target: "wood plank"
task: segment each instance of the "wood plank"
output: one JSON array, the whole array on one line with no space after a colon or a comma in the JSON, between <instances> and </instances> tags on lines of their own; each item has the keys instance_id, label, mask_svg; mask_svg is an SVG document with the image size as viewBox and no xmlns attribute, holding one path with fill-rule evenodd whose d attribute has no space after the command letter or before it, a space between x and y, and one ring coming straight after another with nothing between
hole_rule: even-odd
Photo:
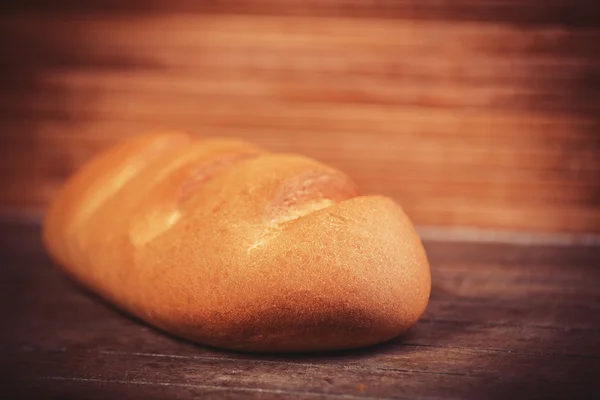
<instances>
[{"instance_id":1,"label":"wood plank","mask_svg":"<svg viewBox=\"0 0 600 400\"><path fill-rule=\"evenodd\" d=\"M392 144L395 135L424 135L436 140L445 137L455 137L467 147L473 141L477 144L504 138L511 140L513 149L518 151L515 145L517 139L521 139L525 149L542 145L559 150L563 142L574 150L584 149L595 144L596 125L593 118L531 113L510 112L498 110L479 111L434 109L422 107L408 107L398 108L372 105L357 105L347 104L340 108L331 106L303 104L297 107L285 107L279 102L238 102L238 107L232 110L222 103L215 104L206 109L197 108L196 113L178 113L177 118L145 114L142 118L120 120L112 119L92 119L93 116L74 113L69 108L48 110L34 114L24 113L28 106L35 110L35 99L28 105L22 103L22 108L14 109L13 119L8 116L1 121L4 127L2 137L16 131L14 136L22 138L36 121L42 131L41 137L49 131L54 136L71 137L78 134L91 136L89 140L115 140L126 135L132 135L148 129L167 129L168 125L175 129L201 130L201 134L209 130L227 129L236 131L238 135L256 134L257 139L261 140L261 133L269 133L280 144L304 142L309 146L310 142L297 137L291 133L337 134L354 133L353 139L366 141L365 134L371 132L381 135ZM68 105L78 101L100 101L106 104L110 100L85 97L79 98L74 93L72 98L68 97L62 100ZM290 135L273 135L274 130L290 132ZM69 130L66 121L74 125Z\"/></svg>"},{"instance_id":2,"label":"wood plank","mask_svg":"<svg viewBox=\"0 0 600 400\"><path fill-rule=\"evenodd\" d=\"M537 0L516 1L512 0L499 0L483 3L470 0L441 1L429 0L415 0L367 2L351 0L322 0L318 1L288 0L284 2L269 0L261 0L249 2L244 0L219 0L208 2L197 2L189 0L179 0L172 2L156 1L148 2L136 1L124 3L117 0L93 0L77 1L69 0L51 4L38 0L26 0L16 3L10 3L5 9L18 12L35 10L47 12L78 13L124 13L128 14L181 12L199 13L266 15L277 15L344 16L356 18L375 18L386 19L393 18L438 20L507 22L515 24L548 24L579 27L598 26L598 12L585 0L556 0L549 2Z\"/></svg>"},{"instance_id":3,"label":"wood plank","mask_svg":"<svg viewBox=\"0 0 600 400\"><path fill-rule=\"evenodd\" d=\"M46 362L40 364L28 357L18 366L40 380L49 379L81 380L97 378L97 370L103 371L101 380L110 382L121 381L133 383L149 381L155 384L188 385L228 388L251 392L261 390L279 392L288 396L318 394L337 396L349 395L382 398L397 398L431 398L443 396L447 398L473 398L487 386L486 390L492 392L497 389L516 384L523 385L530 390L551 382L539 380L526 385L528 376L504 376L501 382L496 377L464 371L460 374L411 371L404 366L392 368L373 368L362 365L348 365L341 367L334 362L307 362L265 361L253 362L249 360L183 357L152 357L113 353L108 353L95 357L79 352L40 353ZM579 376L579 382L568 382L563 394L590 384L592 376ZM579 372L583 363L577 363L575 371ZM48 376L49 366L53 367L52 375ZM102 368L109 363L113 368ZM546 389L545 394L552 394L551 390ZM451 365L452 359L443 362Z\"/></svg>"},{"instance_id":4,"label":"wood plank","mask_svg":"<svg viewBox=\"0 0 600 400\"><path fill-rule=\"evenodd\" d=\"M128 16L124 18L94 16L70 18L63 16L10 18L3 21L6 31L27 46L14 46L9 49L13 57L7 61L24 67L31 64L60 67L106 65L101 61L116 61L111 67L143 65L150 67L208 70L216 68L222 72L260 73L263 77L316 75L343 76L376 76L398 79L407 78L427 83L430 76L450 82L481 83L515 79L523 85L535 84L550 78L556 86L563 84L565 78L584 78L599 62L596 46L599 30L568 30L556 27L530 29L503 25L480 23L461 24L439 21L429 23L423 22L340 19L231 17L186 15L151 17ZM71 33L75 32L85 32L84 38ZM30 34L34 26L37 35ZM358 28L360 36L354 34Z\"/></svg>"},{"instance_id":5,"label":"wood plank","mask_svg":"<svg viewBox=\"0 0 600 400\"><path fill-rule=\"evenodd\" d=\"M252 390L247 388L223 387L211 385L183 384L172 384L168 382L132 381L110 381L99 378L84 379L76 380L67 378L63 379L29 380L19 379L1 392L12 399L59 399L72 398L93 400L116 399L130 400L149 399L161 400L166 399L221 399L226 396L230 398L243 399L287 399L292 395L288 392L261 390ZM312 400L324 396L294 392L293 397L300 400ZM352 398L348 396L327 397L346 399Z\"/></svg>"},{"instance_id":6,"label":"wood plank","mask_svg":"<svg viewBox=\"0 0 600 400\"><path fill-rule=\"evenodd\" d=\"M438 345L429 347L421 345L413 346L406 344L400 347L389 345L378 349L375 354L361 352L324 358L320 356L302 357L298 360L291 359L292 367L288 368L290 357L267 358L243 355L240 360L236 354L224 354L213 350L194 347L186 343L181 343L174 347L182 347L179 354L168 354L156 353L156 348L162 346L152 338L146 347L154 352L132 354L111 350L101 351L97 354L79 350L85 344L50 352L29 347L19 354L19 360L26 360L19 368L36 377L44 376L43 371L50 377L66 377L78 379L90 379L76 376L87 369L97 374L99 365L94 365L95 360L111 367L101 375L109 381L120 377L106 377L107 373L126 374L135 384L136 362L130 359L144 358L143 363L169 362L161 368L170 371L176 364L178 370L185 369L184 365L203 366L208 363L210 370L248 368L264 377L268 372L261 368L264 364L272 365L277 373L294 374L294 370L327 366L326 371L319 370L319 376L329 375L338 376L335 372L341 369L345 372L350 370L371 379L380 380L393 376L399 379L404 375L403 382L412 381L411 389L422 395L424 391L420 386L413 387L415 380L423 385L430 384L434 390L448 390L447 386L438 387L439 375L452 377L457 386L473 385L461 381L463 376L468 376L483 386L482 380L487 382L502 374L504 386L513 379L534 379L540 384L540 379L572 381L574 371L579 372L576 376L578 384L590 383L594 377L594 371L598 366L599 360L580 357L561 359L561 369L548 367L559 360L553 360L558 355L522 355L513 350L507 353L496 350L478 350L454 348L445 349ZM111 344L101 344L102 338L123 330L113 328L99 332L97 343L91 345L100 348ZM148 374L143 366L136 374L144 374L146 381L155 382L156 378ZM519 370L507 371L502 367L515 363L520 366ZM194 382L196 374L204 375L196 370L185 375ZM140 341L137 337L127 348L139 347ZM70 365L74 370L65 370L55 366ZM126 366L127 371L112 367L118 364ZM74 358L85 363L72 366ZM434 375L436 385L432 385L432 377L420 374ZM121 357L121 361L109 360L114 356ZM168 341L166 346L172 351L173 347ZM46 360L44 364L39 365L38 359ZM280 364L284 364L285 370L281 371ZM124 335L130 336L130 331ZM68 329L64 334L69 335Z\"/></svg>"},{"instance_id":7,"label":"wood plank","mask_svg":"<svg viewBox=\"0 0 600 400\"><path fill-rule=\"evenodd\" d=\"M327 130L323 127L315 132L296 128L295 133L304 134L304 139L288 140L276 129L249 129L207 126L194 128L192 132L200 138L226 136L243 138L278 152L297 152L338 165L349 166L353 175L370 175L384 181L397 178L405 179L416 186L420 182L438 178L441 173L445 179L458 184L462 181L503 184L510 183L531 185L541 190L559 188L563 185L575 187L593 187L597 184L595 177L600 165L592 150L583 148L593 144L594 137L571 138L571 146L580 148L576 157L552 144L536 143L534 139L529 146L518 137L490 138L465 145L468 135L461 136L441 133L401 131L389 135L383 132L372 132L371 143L359 132ZM132 124L105 123L90 121L74 122L75 127L67 130L64 124L56 123L48 124L39 137L33 138L27 134L27 124L0 124L10 133L3 138L4 145L15 150L4 162L8 164L19 162L20 153L30 152L41 158L39 162L46 168L52 167L44 164L63 158L73 164L62 173L69 173L100 151L128 137L159 129L150 129L149 125L137 124L137 128L128 128ZM404 168L414 166L419 169L419 176ZM522 141L526 145L521 148L510 148ZM352 163L361 163L361 169L352 167ZM396 173L392 176L385 173L391 170ZM106 135L94 135L103 131L107 131ZM336 149L344 154L334 154ZM314 140L305 140L312 135ZM67 175L57 175L58 179ZM320 143L315 143L317 136Z\"/></svg>"},{"instance_id":8,"label":"wood plank","mask_svg":"<svg viewBox=\"0 0 600 400\"><path fill-rule=\"evenodd\" d=\"M381 54L400 61L401 57L388 51L423 49L444 55L450 60L462 54L471 53L480 57L505 54L508 60L519 62L517 56L526 56L530 60L556 60L568 64L568 56L573 57L572 64L588 56L592 60L599 60L593 43L599 29L568 29L558 26L525 26L474 22L470 23L459 23L441 20L428 22L407 20L391 21L376 19L276 17L201 15L194 14L134 15L119 16L98 14L78 15L29 13L21 15L0 17L5 28L21 38L34 42L59 45L64 39L71 44L81 44L83 40L97 47L82 50L86 54L102 53L102 49L133 50L145 53L155 47L159 53L173 51L181 54L182 50L193 48L218 51L237 50L249 56L254 48L263 54L270 50L327 56L326 51L345 51L330 55L325 61L350 56L358 51L364 54ZM71 30L87 32L88 37L80 38L68 34ZM39 28L38 35L25 35L33 25ZM8 49L16 54L26 54L28 49ZM361 30L361 35L355 35L357 27ZM343 63L337 65L341 68L348 67Z\"/></svg>"},{"instance_id":9,"label":"wood plank","mask_svg":"<svg viewBox=\"0 0 600 400\"><path fill-rule=\"evenodd\" d=\"M111 118L122 118L142 106L150 114L164 104L169 104L185 113L194 107L204 107L213 102L232 103L233 107L244 102L280 103L288 107L299 107L305 104L332 105L377 105L389 107L414 107L483 110L491 109L524 112L529 111L570 113L584 113L596 110L597 104L590 104L594 94L573 97L571 81L563 79L559 86L544 82L536 87L493 82L485 85L470 85L460 82L434 82L404 81L359 77L337 77L299 78L292 81L283 77L266 79L244 76L238 72L234 76L215 78L196 70L193 79L173 84L173 79L165 78L170 72L180 81L181 77L176 71L147 74L141 73L130 79L127 75L117 78L101 72L85 77L94 84L82 82L67 72L59 74L58 82L51 82L70 94L66 104L55 102L56 93L48 90L33 98L19 100L15 95L5 99L0 104L0 110L11 113L15 111L51 112L66 106L74 113L88 114L97 110L102 114L110 113ZM121 108L122 104L136 104L136 108ZM89 99L82 103L76 99Z\"/></svg>"},{"instance_id":10,"label":"wood plank","mask_svg":"<svg viewBox=\"0 0 600 400\"><path fill-rule=\"evenodd\" d=\"M452 123L444 113L421 113L418 108L396 112L366 107L346 107L348 115L355 115L347 120L335 112L336 108L319 110L318 106L305 107L292 111L279 104L239 102L240 111L235 114L226 111L222 105L213 103L197 113L205 115L207 120L194 125L191 118L153 115L132 115L123 122L89 119L75 115L68 124L50 120L42 124L38 141L52 147L53 151L60 151L61 146L68 146L66 152L73 151L75 156L78 148L87 151L86 157L120 139L151 130L167 129L169 121L173 121L174 129L190 130L203 136L238 136L281 151L286 149L325 155L332 160L374 161L378 159L432 164L442 168L458 164L497 167L519 180L514 170L523 169L525 174L532 169L554 171L561 178L561 172L571 181L587 171L596 171L600 166L593 147L596 139L592 133L566 139L555 138L571 148L562 148L545 138L533 136L522 138L517 135L494 136L493 132L514 129L523 133L528 129L526 124L510 123L495 125L488 121L491 135L479 117L457 112L457 118L464 116L462 120ZM11 143L19 144L31 131L27 121L14 121L3 123L5 135L3 139L7 146ZM379 118L386 114L393 119L380 126ZM306 136L300 137L284 135L281 128L291 133ZM543 128L532 125L530 131ZM478 130L478 134L460 132ZM243 127L243 120L249 121L247 127ZM331 153L336 147L341 154ZM146 122L134 122L139 117ZM446 128L442 128L444 121L448 121ZM275 113L267 116L268 109ZM407 173L400 168L397 173ZM486 113L491 119L494 113ZM521 141L524 147L517 147ZM48 119L39 118L41 122Z\"/></svg>"},{"instance_id":11,"label":"wood plank","mask_svg":"<svg viewBox=\"0 0 600 400\"><path fill-rule=\"evenodd\" d=\"M562 86L572 78L584 79L593 72L599 61L595 46L599 30L567 30L555 27L530 29L482 23L462 24L437 21L433 23L342 19L229 17L188 15L122 18L95 16L70 18L63 16L10 18L3 21L7 34L26 45L10 47L9 65L45 67L83 66L174 68L201 71L216 69L222 73L258 74L264 77L282 76L298 78L304 76L375 76L427 83L432 76L450 83L461 82L465 84L514 81L524 86L538 85L550 79L555 86ZM84 36L72 35L72 32L85 32ZM358 28L361 32L359 38L354 34ZM30 33L35 28L36 36Z\"/></svg>"}]
</instances>

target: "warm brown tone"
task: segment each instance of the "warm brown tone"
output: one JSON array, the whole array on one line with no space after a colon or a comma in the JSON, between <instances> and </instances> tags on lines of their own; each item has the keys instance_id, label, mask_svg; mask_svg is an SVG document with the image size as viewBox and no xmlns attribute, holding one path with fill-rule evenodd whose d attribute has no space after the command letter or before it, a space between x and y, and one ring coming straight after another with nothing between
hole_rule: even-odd
<instances>
[{"instance_id":1,"label":"warm brown tone","mask_svg":"<svg viewBox=\"0 0 600 400\"><path fill-rule=\"evenodd\" d=\"M340 172L303 156L269 154L253 146L235 140L194 140L187 134L171 133L138 137L118 145L95 157L66 183L48 209L44 226L44 237L48 250L68 273L99 294L142 319L169 332L213 346L252 351L304 351L355 348L389 340L408 330L424 312L430 293L429 265L420 241L405 213L387 197L360 196L352 180Z\"/></svg>"},{"instance_id":2,"label":"warm brown tone","mask_svg":"<svg viewBox=\"0 0 600 400\"><path fill-rule=\"evenodd\" d=\"M222 351L177 340L127 318L79 290L60 274L45 257L40 241L39 226L0 225L0 259L4 269L0 285L0 336L4 345L0 350L0 398L7 399L257 399L346 400L417 399L477 400L486 399L600 399L600 349L598 345L600 281L600 248L425 242L434 280L431 302L419 323L401 338L378 347L340 353L297 356L244 354Z\"/></svg>"},{"instance_id":3,"label":"warm brown tone","mask_svg":"<svg viewBox=\"0 0 600 400\"><path fill-rule=\"evenodd\" d=\"M458 225L543 231L600 232L599 81L600 8L595 1L562 0L433 1L429 0L375 1L335 0L101 1L68 1L78 12L56 12L44 15L25 12L0 17L4 54L1 78L5 83L0 99L1 161L0 209L42 210L64 179L96 152L138 132L169 128L193 131L203 135L240 137L274 151L302 153L349 173L366 193L381 193L397 200L417 225ZM45 2L43 7L56 11L63 2Z\"/></svg>"}]
</instances>

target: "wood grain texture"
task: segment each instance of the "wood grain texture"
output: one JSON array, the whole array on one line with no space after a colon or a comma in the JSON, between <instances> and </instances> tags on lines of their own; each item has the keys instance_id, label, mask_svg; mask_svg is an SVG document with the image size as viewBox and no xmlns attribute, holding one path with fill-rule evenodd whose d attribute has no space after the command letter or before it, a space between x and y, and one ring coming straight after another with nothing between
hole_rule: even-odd
<instances>
[{"instance_id":1,"label":"wood grain texture","mask_svg":"<svg viewBox=\"0 0 600 400\"><path fill-rule=\"evenodd\" d=\"M374 18L447 19L461 21L468 21L472 20L516 23L545 24L558 24L568 26L599 26L599 9L590 6L591 2L587 0L552 0L543 2L539 0L502 0L484 1L462 0L285 0L212 0L208 1L178 0L174 2L167 2L163 0L132 0L125 2L117 0L62 0L51 4L42 0L22 0L17 2L10 2L2 7L8 11L20 11L33 9L47 11L76 12L111 12L130 13L167 12L172 11L228 14L275 15L341 16L360 18Z\"/></svg>"},{"instance_id":2,"label":"wood grain texture","mask_svg":"<svg viewBox=\"0 0 600 400\"><path fill-rule=\"evenodd\" d=\"M266 356L227 352L196 345L170 337L123 315L68 281L47 259L41 246L39 227L35 225L4 224L0 228L0 258L3 268L0 290L0 337L1 397L6 398L196 398L262 398L416 399L595 398L600 392L597 377L600 372L600 354L598 347L600 290L596 284L600 278L600 248L497 245L427 242L426 246L432 266L433 286L431 302L421 322L403 337L373 348L332 354L280 355Z\"/></svg>"},{"instance_id":3,"label":"wood grain texture","mask_svg":"<svg viewBox=\"0 0 600 400\"><path fill-rule=\"evenodd\" d=\"M0 140L3 154L0 160L0 210L29 210L43 207L66 177L98 151L127 136L164 129L182 129L204 136L237 136L273 150L305 154L347 171L367 193L380 193L394 197L417 224L583 233L600 233L600 58L596 49L600 38L599 8L592 1L372 1L225 1L195 2L180 0L173 2L65 2L47 7L37 1L25 2L0 18L0 32L6 48L0 102Z\"/></svg>"}]
</instances>

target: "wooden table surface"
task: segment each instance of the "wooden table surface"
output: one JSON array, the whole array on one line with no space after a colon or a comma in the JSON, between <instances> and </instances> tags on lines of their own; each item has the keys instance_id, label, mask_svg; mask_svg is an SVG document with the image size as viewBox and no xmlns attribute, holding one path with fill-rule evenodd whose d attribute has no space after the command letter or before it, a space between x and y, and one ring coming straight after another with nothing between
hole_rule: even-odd
<instances>
[{"instance_id":1,"label":"wooden table surface","mask_svg":"<svg viewBox=\"0 0 600 400\"><path fill-rule=\"evenodd\" d=\"M258 355L227 352L192 344L167 336L124 315L74 285L52 266L42 249L37 224L3 224L0 228L0 309L1 313L0 398L104 398L108 399L193 398L292 398L297 399L428 398L590 398L600 395L600 247L559 247L447 242L426 242L432 268L433 290L428 310L419 323L403 337L378 347L334 354L288 355Z\"/></svg>"}]
</instances>

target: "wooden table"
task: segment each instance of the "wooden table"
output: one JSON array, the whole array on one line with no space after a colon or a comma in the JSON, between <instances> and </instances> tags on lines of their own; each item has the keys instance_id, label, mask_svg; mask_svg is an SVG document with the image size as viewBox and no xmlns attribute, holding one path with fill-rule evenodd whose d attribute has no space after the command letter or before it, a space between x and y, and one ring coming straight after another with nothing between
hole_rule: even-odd
<instances>
[{"instance_id":1,"label":"wooden table","mask_svg":"<svg viewBox=\"0 0 600 400\"><path fill-rule=\"evenodd\" d=\"M433 292L428 309L418 325L402 338L373 348L335 354L289 355L257 355L226 352L189 343L167 336L124 315L79 289L54 268L43 252L37 224L4 224L0 228L0 254L2 273L0 280L1 344L0 364L2 368L0 398L104 398L108 399L195 398L292 398L296 399L431 398L590 398L600 395L600 247L555 247L439 242L426 242L433 273Z\"/></svg>"}]
</instances>

